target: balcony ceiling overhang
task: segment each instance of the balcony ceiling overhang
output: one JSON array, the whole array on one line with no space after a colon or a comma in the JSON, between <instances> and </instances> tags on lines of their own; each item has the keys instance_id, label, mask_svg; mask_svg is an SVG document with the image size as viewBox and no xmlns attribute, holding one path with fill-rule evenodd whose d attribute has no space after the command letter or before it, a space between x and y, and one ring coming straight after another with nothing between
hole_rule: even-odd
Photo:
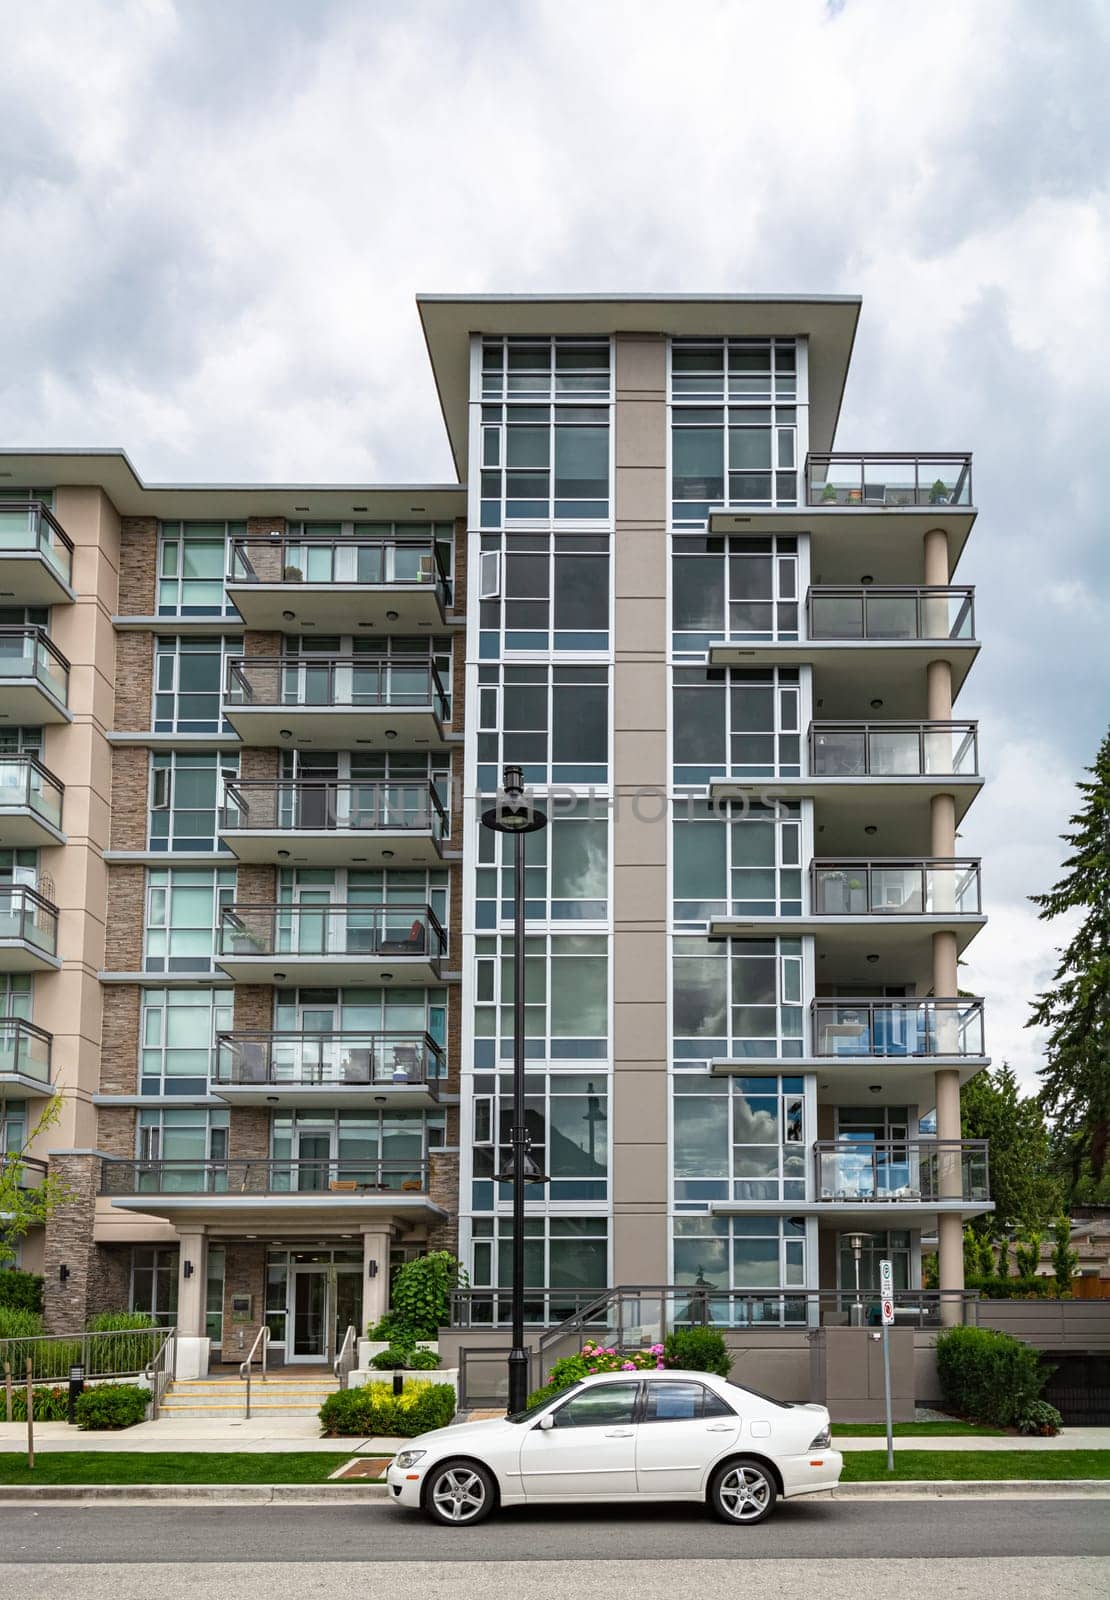
<instances>
[{"instance_id":1,"label":"balcony ceiling overhang","mask_svg":"<svg viewBox=\"0 0 1110 1600\"><path fill-rule=\"evenodd\" d=\"M285 749L307 746L329 751L367 747L379 750L443 750L446 746L443 727L432 706L420 707L293 705L279 707L257 704L248 706L225 705L224 716L246 746Z\"/></svg>"},{"instance_id":2,"label":"balcony ceiling overhang","mask_svg":"<svg viewBox=\"0 0 1110 1600\"><path fill-rule=\"evenodd\" d=\"M709 785L709 797L713 802L813 798L818 853L827 859L840 854L857 857L929 855L931 848L930 803L935 794L953 795L957 827L983 785L982 777L931 776L901 778L889 777L782 778L757 780L714 779ZM874 834L865 833L865 828L875 828Z\"/></svg>"},{"instance_id":3,"label":"balcony ceiling overhang","mask_svg":"<svg viewBox=\"0 0 1110 1600\"><path fill-rule=\"evenodd\" d=\"M393 982L398 987L406 985L437 985L448 980L441 974L438 962L429 955L408 956L385 953L344 953L311 955L290 952L275 954L228 954L215 956L216 967L235 982L277 986L296 985L328 988Z\"/></svg>"},{"instance_id":4,"label":"balcony ceiling overhang","mask_svg":"<svg viewBox=\"0 0 1110 1600\"><path fill-rule=\"evenodd\" d=\"M39 607L75 603L75 592L45 555L37 549L0 551L0 603ZM0 499L3 499L3 486L9 480L0 480Z\"/></svg>"},{"instance_id":5,"label":"balcony ceiling overhang","mask_svg":"<svg viewBox=\"0 0 1110 1600\"><path fill-rule=\"evenodd\" d=\"M0 848L47 848L66 844L67 836L31 806L1 806L0 811Z\"/></svg>"},{"instance_id":6,"label":"balcony ceiling overhang","mask_svg":"<svg viewBox=\"0 0 1110 1600\"><path fill-rule=\"evenodd\" d=\"M948 534L950 577L954 575L978 511L973 507L926 506L920 507L813 506L778 510L714 510L709 515L709 531L714 534L764 535L775 534L809 534L811 542L811 584L858 584L862 575L871 574L876 584L920 581L923 535L932 528L943 528ZM824 448L814 443L813 450Z\"/></svg>"},{"instance_id":7,"label":"balcony ceiling overhang","mask_svg":"<svg viewBox=\"0 0 1110 1600\"><path fill-rule=\"evenodd\" d=\"M447 626L438 591L433 584L389 585L367 585L352 583L247 583L228 581L227 592L247 628L291 634L333 633L357 635L379 633L384 635L442 629Z\"/></svg>"},{"instance_id":8,"label":"balcony ceiling overhang","mask_svg":"<svg viewBox=\"0 0 1110 1600\"><path fill-rule=\"evenodd\" d=\"M960 954L988 920L982 915L968 916L945 913L934 915L879 914L855 916L824 915L783 918L721 917L711 919L708 931L710 939L766 939L815 935L815 967L818 984L858 984L861 971L878 986L912 983L923 993L930 989L932 974L932 935L945 930L954 933Z\"/></svg>"},{"instance_id":9,"label":"balcony ceiling overhang","mask_svg":"<svg viewBox=\"0 0 1110 1600\"><path fill-rule=\"evenodd\" d=\"M210 1083L210 1093L231 1106L253 1106L264 1110L273 1108L324 1111L330 1116L335 1109L359 1109L386 1110L400 1108L434 1109L439 1103L435 1083L373 1084L348 1084L340 1081L317 1084L275 1083Z\"/></svg>"},{"instance_id":10,"label":"balcony ceiling overhang","mask_svg":"<svg viewBox=\"0 0 1110 1600\"><path fill-rule=\"evenodd\" d=\"M17 939L0 939L0 972L37 972L46 973L60 970L62 964L61 959L28 941Z\"/></svg>"},{"instance_id":11,"label":"balcony ceiling overhang","mask_svg":"<svg viewBox=\"0 0 1110 1600\"><path fill-rule=\"evenodd\" d=\"M168 1220L180 1229L188 1226L205 1228L210 1232L217 1226L271 1233L276 1238L292 1226L357 1228L363 1223L382 1220L411 1222L441 1220L448 1214L425 1195L392 1192L382 1195L347 1194L323 1191L273 1194L149 1194L112 1196L112 1209Z\"/></svg>"},{"instance_id":12,"label":"balcony ceiling overhang","mask_svg":"<svg viewBox=\"0 0 1110 1600\"><path fill-rule=\"evenodd\" d=\"M4 1101L23 1101L31 1099L49 1097L53 1092L52 1083L17 1072L0 1072L0 1104Z\"/></svg>"},{"instance_id":13,"label":"balcony ceiling overhang","mask_svg":"<svg viewBox=\"0 0 1110 1600\"><path fill-rule=\"evenodd\" d=\"M287 867L310 866L389 866L393 869L441 865L442 851L430 830L403 830L393 833L387 830L336 829L326 830L288 829L240 829L220 828L220 837L239 862L255 864L270 864Z\"/></svg>"},{"instance_id":14,"label":"balcony ceiling overhang","mask_svg":"<svg viewBox=\"0 0 1110 1600\"><path fill-rule=\"evenodd\" d=\"M819 451L831 449L862 301L859 296L582 294L560 295L419 295L417 304L456 468L466 477L469 409L469 342L472 334L600 337L621 334L758 337L807 336L810 342L810 445Z\"/></svg>"},{"instance_id":15,"label":"balcony ceiling overhang","mask_svg":"<svg viewBox=\"0 0 1110 1600\"><path fill-rule=\"evenodd\" d=\"M73 721L72 713L34 677L21 678L13 676L0 681L0 723L29 727L65 724Z\"/></svg>"},{"instance_id":16,"label":"balcony ceiling overhang","mask_svg":"<svg viewBox=\"0 0 1110 1600\"><path fill-rule=\"evenodd\" d=\"M813 668L815 713L823 720L855 720L869 715L869 701L879 689L884 699L883 716L890 719L925 720L928 714L926 664L944 660L951 668L953 702L957 698L980 648L979 641L870 641L852 640L830 641L750 642L723 639L710 645L709 664L713 667L810 664Z\"/></svg>"},{"instance_id":17,"label":"balcony ceiling overhang","mask_svg":"<svg viewBox=\"0 0 1110 1600\"><path fill-rule=\"evenodd\" d=\"M990 1064L990 1057L929 1057L901 1056L879 1057L806 1057L798 1058L719 1058L710 1062L711 1077L761 1076L767 1073L815 1074L820 1104L859 1106L867 1104L915 1104L922 1113L934 1107L936 1071L958 1071L961 1087Z\"/></svg>"}]
</instances>

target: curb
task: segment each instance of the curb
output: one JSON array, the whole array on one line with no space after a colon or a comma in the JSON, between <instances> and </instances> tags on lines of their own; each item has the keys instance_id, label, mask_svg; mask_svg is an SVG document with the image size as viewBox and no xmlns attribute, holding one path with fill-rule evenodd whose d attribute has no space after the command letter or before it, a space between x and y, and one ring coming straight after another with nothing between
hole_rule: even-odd
<instances>
[{"instance_id":1,"label":"curb","mask_svg":"<svg viewBox=\"0 0 1110 1600\"><path fill-rule=\"evenodd\" d=\"M385 1484L325 1482L316 1484L268 1485L264 1484L162 1485L157 1484L0 1486L0 1506L33 1503L128 1503L253 1505L342 1503L367 1504L387 1499ZM926 1480L880 1481L841 1485L837 1489L799 1497L808 1500L853 1500L970 1498L991 1499L1015 1497L1110 1498L1110 1480Z\"/></svg>"}]
</instances>

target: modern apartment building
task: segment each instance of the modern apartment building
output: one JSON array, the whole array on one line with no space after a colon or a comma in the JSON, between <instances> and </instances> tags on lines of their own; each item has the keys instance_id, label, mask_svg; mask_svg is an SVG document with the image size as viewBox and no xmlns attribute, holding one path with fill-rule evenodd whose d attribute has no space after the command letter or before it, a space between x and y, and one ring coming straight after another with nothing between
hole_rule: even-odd
<instances>
[{"instance_id":1,"label":"modern apartment building","mask_svg":"<svg viewBox=\"0 0 1110 1600\"><path fill-rule=\"evenodd\" d=\"M421 297L418 304L459 482L409 485L144 485L121 452L8 451L0 455L1 1113L13 1149L50 1091L63 1094L64 1115L32 1154L64 1176L71 1198L22 1248L22 1264L45 1273L48 1317L59 1332L121 1305L176 1317L187 1372L241 1357L264 1321L287 1362L327 1361L344 1332L385 1308L391 1265L431 1247L456 1248L470 1275L458 1322L496 1335L507 1321L512 1200L502 1174L511 1111L512 855L479 821L506 764L518 764L550 823L528 839L526 973L527 1120L540 1182L527 1192L528 1320L551 1326L613 1285L669 1285L710 1297L719 1320L785 1330L841 1321L875 1295L879 1257L892 1258L901 1311L916 1323L961 1317L963 1222L990 1207L985 1148L960 1141L960 1085L985 1065L981 1000L960 994L957 959L982 924L978 862L960 857L957 828L979 789L976 728L953 709L977 650L972 591L953 582L974 518L969 455L841 453L833 443L860 305L851 297ZM938 1248L941 1301L922 1295L923 1248Z\"/></svg>"}]
</instances>

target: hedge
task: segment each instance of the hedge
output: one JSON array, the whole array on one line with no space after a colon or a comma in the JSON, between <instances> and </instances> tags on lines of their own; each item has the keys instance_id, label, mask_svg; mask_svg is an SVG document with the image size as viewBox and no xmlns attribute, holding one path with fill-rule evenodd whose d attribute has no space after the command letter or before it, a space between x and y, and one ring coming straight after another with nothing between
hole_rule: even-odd
<instances>
[{"instance_id":1,"label":"hedge","mask_svg":"<svg viewBox=\"0 0 1110 1600\"><path fill-rule=\"evenodd\" d=\"M0 1273L0 1308L16 1309L38 1314L42 1312L43 1280L41 1276L16 1269L2 1269Z\"/></svg>"},{"instance_id":2,"label":"hedge","mask_svg":"<svg viewBox=\"0 0 1110 1600\"><path fill-rule=\"evenodd\" d=\"M957 1326L939 1333L936 1343L938 1376L946 1408L962 1418L1005 1426L1017 1424L1029 1414L1052 1370L1041 1365L1041 1352L1033 1346L999 1331L971 1326Z\"/></svg>"},{"instance_id":3,"label":"hedge","mask_svg":"<svg viewBox=\"0 0 1110 1600\"><path fill-rule=\"evenodd\" d=\"M673 1330L666 1338L664 1359L667 1366L684 1370L711 1373L726 1379L729 1375L732 1361L727 1351L723 1335L718 1331L704 1326Z\"/></svg>"},{"instance_id":4,"label":"hedge","mask_svg":"<svg viewBox=\"0 0 1110 1600\"><path fill-rule=\"evenodd\" d=\"M77 1399L75 1410L77 1426L83 1430L113 1430L126 1428L143 1421L150 1398L149 1391L136 1385L122 1384L102 1384L85 1390Z\"/></svg>"},{"instance_id":5,"label":"hedge","mask_svg":"<svg viewBox=\"0 0 1110 1600\"><path fill-rule=\"evenodd\" d=\"M378 1435L412 1437L450 1424L456 1411L456 1396L452 1385L418 1381L406 1384L401 1395L395 1397L391 1383L377 1382L336 1392L327 1397L319 1412L322 1429L326 1435Z\"/></svg>"}]
</instances>

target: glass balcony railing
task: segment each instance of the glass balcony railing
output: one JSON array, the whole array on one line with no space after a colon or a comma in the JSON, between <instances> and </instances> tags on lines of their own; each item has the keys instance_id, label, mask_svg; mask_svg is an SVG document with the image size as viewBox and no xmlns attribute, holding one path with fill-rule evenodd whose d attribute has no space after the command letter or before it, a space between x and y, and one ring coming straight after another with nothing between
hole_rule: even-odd
<instances>
[{"instance_id":1,"label":"glass balcony railing","mask_svg":"<svg viewBox=\"0 0 1110 1600\"><path fill-rule=\"evenodd\" d=\"M847 916L864 915L976 915L981 912L980 865L977 860L939 859L916 861L879 860L813 861L810 874L811 906L813 915Z\"/></svg>"},{"instance_id":2,"label":"glass balcony railing","mask_svg":"<svg viewBox=\"0 0 1110 1600\"><path fill-rule=\"evenodd\" d=\"M383 708L402 711L430 707L442 723L450 720L450 701L433 663L407 658L357 656L341 658L283 657L237 657L228 660L225 705L229 708L317 708L322 711L334 708Z\"/></svg>"},{"instance_id":3,"label":"glass balcony railing","mask_svg":"<svg viewBox=\"0 0 1110 1600\"><path fill-rule=\"evenodd\" d=\"M36 682L64 706L68 700L69 663L51 642L44 629L37 627L0 626L0 695L5 682L30 679Z\"/></svg>"},{"instance_id":4,"label":"glass balcony railing","mask_svg":"<svg viewBox=\"0 0 1110 1600\"><path fill-rule=\"evenodd\" d=\"M436 840L445 840L449 831L448 815L433 784L423 780L392 782L373 780L240 780L226 782L221 821L222 830L267 831L322 831L345 830L388 833L407 832L431 832Z\"/></svg>"},{"instance_id":5,"label":"glass balcony railing","mask_svg":"<svg viewBox=\"0 0 1110 1600\"><path fill-rule=\"evenodd\" d=\"M816 777L859 777L976 776L978 772L977 747L977 724L973 722L895 722L855 723L813 722L809 731L809 773Z\"/></svg>"},{"instance_id":6,"label":"glass balcony railing","mask_svg":"<svg viewBox=\"0 0 1110 1600\"><path fill-rule=\"evenodd\" d=\"M0 885L0 941L25 943L51 956L56 956L58 911L54 905L29 887L18 885Z\"/></svg>"},{"instance_id":7,"label":"glass balcony railing","mask_svg":"<svg viewBox=\"0 0 1110 1600\"><path fill-rule=\"evenodd\" d=\"M972 505L971 453L927 453L921 454L828 452L809 454L806 463L806 503L811 506L876 508L885 509L915 507L968 507Z\"/></svg>"},{"instance_id":8,"label":"glass balcony railing","mask_svg":"<svg viewBox=\"0 0 1110 1600\"><path fill-rule=\"evenodd\" d=\"M40 1082L46 1090L50 1083L52 1035L22 1018L0 1018L0 1080L8 1074ZM4 1089L0 1081L0 1099Z\"/></svg>"},{"instance_id":9,"label":"glass balcony railing","mask_svg":"<svg viewBox=\"0 0 1110 1600\"><path fill-rule=\"evenodd\" d=\"M283 536L238 538L231 541L227 584L284 584L394 586L429 585L437 589L445 606L451 605L452 589L448 566L440 543L430 540L393 540L376 537L324 536L289 538Z\"/></svg>"},{"instance_id":10,"label":"glass balcony railing","mask_svg":"<svg viewBox=\"0 0 1110 1600\"><path fill-rule=\"evenodd\" d=\"M27 1190L38 1190L45 1184L48 1173L47 1163L41 1160L25 1157L18 1159L7 1157L9 1169L14 1166L17 1170L17 1187ZM5 1158L0 1154L0 1168L5 1164Z\"/></svg>"},{"instance_id":11,"label":"glass balcony railing","mask_svg":"<svg viewBox=\"0 0 1110 1600\"><path fill-rule=\"evenodd\" d=\"M337 1158L306 1160L273 1158L208 1160L174 1159L102 1161L101 1192L107 1195L240 1194L428 1192L428 1162L420 1159L409 1161L382 1158L353 1151Z\"/></svg>"},{"instance_id":12,"label":"glass balcony railing","mask_svg":"<svg viewBox=\"0 0 1110 1600\"><path fill-rule=\"evenodd\" d=\"M446 953L446 935L434 912L425 905L314 905L302 904L277 906L235 905L223 909L218 936L219 956L278 956L397 958L419 956L436 962Z\"/></svg>"},{"instance_id":13,"label":"glass balcony railing","mask_svg":"<svg viewBox=\"0 0 1110 1600\"><path fill-rule=\"evenodd\" d=\"M984 1053L983 999L977 997L876 999L829 998L816 998L811 1009L813 1050L816 1056L834 1058L981 1057Z\"/></svg>"},{"instance_id":14,"label":"glass balcony railing","mask_svg":"<svg viewBox=\"0 0 1110 1600\"><path fill-rule=\"evenodd\" d=\"M443 1072L444 1050L426 1033L381 1033L345 1031L325 1034L289 1032L226 1033L218 1035L216 1066L211 1085L217 1090L222 1086L426 1086L432 1088Z\"/></svg>"},{"instance_id":15,"label":"glass balcony railing","mask_svg":"<svg viewBox=\"0 0 1110 1600\"><path fill-rule=\"evenodd\" d=\"M8 811L29 809L56 828L61 828L64 785L31 755L0 755L0 819Z\"/></svg>"},{"instance_id":16,"label":"glass balcony railing","mask_svg":"<svg viewBox=\"0 0 1110 1600\"><path fill-rule=\"evenodd\" d=\"M41 501L0 499L0 560L6 554L24 555L34 553L42 555L63 582L70 586L72 579L73 544L52 514Z\"/></svg>"},{"instance_id":17,"label":"glass balcony railing","mask_svg":"<svg viewBox=\"0 0 1110 1600\"><path fill-rule=\"evenodd\" d=\"M952 1199L972 1203L989 1202L988 1142L984 1140L964 1141L924 1140L864 1141L817 1141L815 1147L817 1197L823 1201L855 1203L930 1203Z\"/></svg>"},{"instance_id":18,"label":"glass balcony railing","mask_svg":"<svg viewBox=\"0 0 1110 1600\"><path fill-rule=\"evenodd\" d=\"M817 641L860 640L868 641L971 640L975 638L974 589L969 587L927 587L823 586L810 588L807 598L807 638Z\"/></svg>"}]
</instances>

